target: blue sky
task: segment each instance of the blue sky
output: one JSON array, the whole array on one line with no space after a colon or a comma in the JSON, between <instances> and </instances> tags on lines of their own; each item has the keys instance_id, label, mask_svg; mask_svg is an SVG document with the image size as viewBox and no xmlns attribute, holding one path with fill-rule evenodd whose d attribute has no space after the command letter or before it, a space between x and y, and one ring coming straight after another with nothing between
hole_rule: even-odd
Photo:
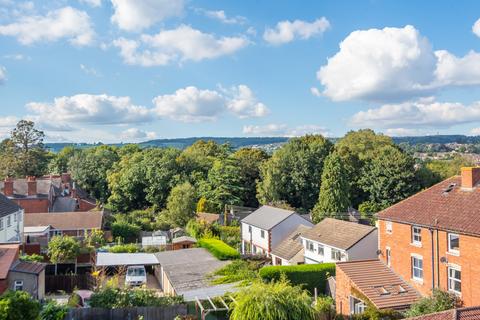
<instances>
[{"instance_id":1,"label":"blue sky","mask_svg":"<svg viewBox=\"0 0 480 320\"><path fill-rule=\"evenodd\" d=\"M297 1L93 0L18 1L0 0L0 136L6 136L18 119L33 119L47 134L48 141L95 142L141 141L146 139L199 136L292 136L313 132L338 137L350 130L371 128L389 135L459 134L480 135L480 37L480 3L473 1L301 1Z\"/></svg>"}]
</instances>

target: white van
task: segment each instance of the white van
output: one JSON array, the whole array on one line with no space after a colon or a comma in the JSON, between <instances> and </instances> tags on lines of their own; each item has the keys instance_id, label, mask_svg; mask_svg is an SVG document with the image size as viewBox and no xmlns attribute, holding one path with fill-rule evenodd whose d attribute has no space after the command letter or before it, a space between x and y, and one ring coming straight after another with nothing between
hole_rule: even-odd
<instances>
[{"instance_id":1,"label":"white van","mask_svg":"<svg viewBox=\"0 0 480 320\"><path fill-rule=\"evenodd\" d=\"M147 283L146 271L144 266L129 266L126 273L125 284L128 286L139 286L143 285Z\"/></svg>"}]
</instances>

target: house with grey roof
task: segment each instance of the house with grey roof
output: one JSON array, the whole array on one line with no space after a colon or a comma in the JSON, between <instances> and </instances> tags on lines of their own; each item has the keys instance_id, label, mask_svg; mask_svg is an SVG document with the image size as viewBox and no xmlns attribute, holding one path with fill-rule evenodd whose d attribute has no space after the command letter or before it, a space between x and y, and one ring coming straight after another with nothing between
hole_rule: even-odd
<instances>
[{"instance_id":1,"label":"house with grey roof","mask_svg":"<svg viewBox=\"0 0 480 320\"><path fill-rule=\"evenodd\" d=\"M304 248L301 239L301 235L305 232L311 228L310 226L300 225L290 234L277 246L272 250L271 255L273 265L295 265L304 263Z\"/></svg>"},{"instance_id":2,"label":"house with grey roof","mask_svg":"<svg viewBox=\"0 0 480 320\"><path fill-rule=\"evenodd\" d=\"M243 219L241 221L242 249L242 254L257 254L269 256L274 248L278 245L290 234L301 225L308 226L314 226L311 222L301 216L294 211L282 209L270 206L264 205Z\"/></svg>"},{"instance_id":3,"label":"house with grey roof","mask_svg":"<svg viewBox=\"0 0 480 320\"><path fill-rule=\"evenodd\" d=\"M305 232L300 236L304 250L305 263L310 264L329 262L352 261L356 260L377 259L378 239L378 231L376 227L352 222L329 218L325 218L319 223Z\"/></svg>"},{"instance_id":4,"label":"house with grey roof","mask_svg":"<svg viewBox=\"0 0 480 320\"><path fill-rule=\"evenodd\" d=\"M6 197L0 193L0 243L16 242L20 242L23 237L23 230L24 210L14 202Z\"/></svg>"}]
</instances>

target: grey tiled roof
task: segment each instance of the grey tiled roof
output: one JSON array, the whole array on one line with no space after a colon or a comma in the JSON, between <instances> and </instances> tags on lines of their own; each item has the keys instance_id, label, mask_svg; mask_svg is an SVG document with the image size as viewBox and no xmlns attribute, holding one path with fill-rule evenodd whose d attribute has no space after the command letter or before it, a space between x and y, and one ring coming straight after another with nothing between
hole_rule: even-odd
<instances>
[{"instance_id":1,"label":"grey tiled roof","mask_svg":"<svg viewBox=\"0 0 480 320\"><path fill-rule=\"evenodd\" d=\"M282 258L287 260L291 260L294 257L301 251L303 250L303 246L301 242L300 235L310 229L311 227L301 225L289 235L279 244L272 250L271 254Z\"/></svg>"},{"instance_id":2,"label":"grey tiled roof","mask_svg":"<svg viewBox=\"0 0 480 320\"><path fill-rule=\"evenodd\" d=\"M295 213L295 211L287 210L269 206L264 205L247 216L241 222L252 225L265 230L269 230L287 218Z\"/></svg>"},{"instance_id":3,"label":"grey tiled roof","mask_svg":"<svg viewBox=\"0 0 480 320\"><path fill-rule=\"evenodd\" d=\"M0 194L0 217L3 217L9 215L18 211L22 209L17 205L17 204L6 197L2 194Z\"/></svg>"},{"instance_id":4,"label":"grey tiled roof","mask_svg":"<svg viewBox=\"0 0 480 320\"><path fill-rule=\"evenodd\" d=\"M376 229L375 227L360 224L331 218L326 218L309 230L302 234L302 238L308 239L341 249L347 250Z\"/></svg>"}]
</instances>

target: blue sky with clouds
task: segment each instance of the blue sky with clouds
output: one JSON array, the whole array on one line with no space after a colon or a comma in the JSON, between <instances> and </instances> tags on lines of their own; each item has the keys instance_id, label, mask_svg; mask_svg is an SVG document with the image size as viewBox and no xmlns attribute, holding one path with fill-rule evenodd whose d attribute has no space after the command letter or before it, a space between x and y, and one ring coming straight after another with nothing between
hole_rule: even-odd
<instances>
[{"instance_id":1,"label":"blue sky with clouds","mask_svg":"<svg viewBox=\"0 0 480 320\"><path fill-rule=\"evenodd\" d=\"M103 142L138 141L154 138L200 136L292 136L313 132L339 137L349 130L368 127L390 135L414 135L444 133L480 134L480 21L480 3L473 1L299 1L103 0L74 0L34 1L0 0L0 136L4 136L20 118L32 119L46 132L49 141Z\"/></svg>"}]
</instances>

